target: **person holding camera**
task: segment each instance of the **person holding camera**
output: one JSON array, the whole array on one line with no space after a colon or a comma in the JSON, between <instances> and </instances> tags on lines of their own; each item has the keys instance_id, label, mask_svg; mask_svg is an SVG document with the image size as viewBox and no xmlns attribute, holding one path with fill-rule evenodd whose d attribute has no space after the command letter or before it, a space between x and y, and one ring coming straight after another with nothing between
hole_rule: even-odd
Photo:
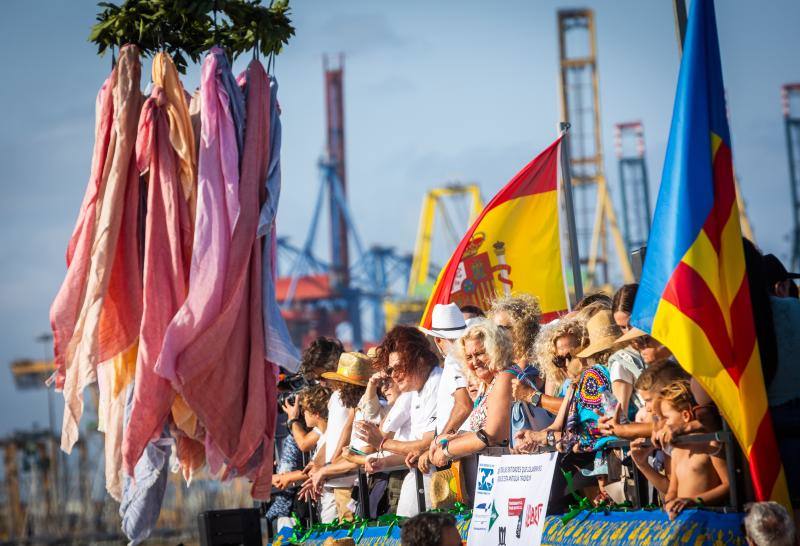
<instances>
[{"instance_id":1,"label":"person holding camera","mask_svg":"<svg viewBox=\"0 0 800 546\"><path fill-rule=\"evenodd\" d=\"M327 337L318 337L304 351L302 357L300 371L303 383L310 385L321 382L323 373L335 370L340 356L344 350L340 341L336 339ZM289 396L281 406L287 417L287 427L297 445L302 452L307 453L313 451L321 439L320 431L306 428L300 417L300 407L296 397ZM341 406L332 396L329 401L328 410L341 413Z\"/></svg>"}]
</instances>

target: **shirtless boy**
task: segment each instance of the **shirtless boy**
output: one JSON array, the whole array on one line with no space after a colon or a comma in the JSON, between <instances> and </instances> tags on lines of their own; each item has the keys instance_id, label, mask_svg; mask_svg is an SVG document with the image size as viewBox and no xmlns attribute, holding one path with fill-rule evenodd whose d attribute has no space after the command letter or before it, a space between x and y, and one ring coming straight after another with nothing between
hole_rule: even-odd
<instances>
[{"instance_id":1,"label":"shirtless boy","mask_svg":"<svg viewBox=\"0 0 800 546\"><path fill-rule=\"evenodd\" d=\"M722 456L723 446L715 442L707 444L689 444L680 447L674 446L671 453L671 473L668 490L665 499L665 509L670 519L674 519L686 507L697 505L723 505L729 493L729 479L726 462ZM678 426L694 420L692 409L694 401L688 384L682 380L667 385L661 392L660 407L662 416L667 426Z\"/></svg>"}]
</instances>

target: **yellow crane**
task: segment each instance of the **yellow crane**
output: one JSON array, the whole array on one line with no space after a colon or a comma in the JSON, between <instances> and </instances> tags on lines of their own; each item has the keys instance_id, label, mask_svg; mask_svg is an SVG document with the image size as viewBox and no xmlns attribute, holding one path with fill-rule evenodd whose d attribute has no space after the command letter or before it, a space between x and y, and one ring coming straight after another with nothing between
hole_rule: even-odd
<instances>
[{"instance_id":1,"label":"yellow crane","mask_svg":"<svg viewBox=\"0 0 800 546\"><path fill-rule=\"evenodd\" d=\"M397 324L417 324L423 312L437 274L432 272L431 258L436 226L436 220L439 216L452 235L460 238L466 230L465 226L456 225L447 210L446 202L459 199L462 207L466 198L468 209L468 226L477 218L484 206L479 186L473 183L467 184L454 183L429 190L424 197L420 214L418 231L414 249L406 300L388 300L384 302L384 309L387 331Z\"/></svg>"},{"instance_id":2,"label":"yellow crane","mask_svg":"<svg viewBox=\"0 0 800 546\"><path fill-rule=\"evenodd\" d=\"M435 188L427 192L423 201L408 287L408 296L413 299L428 298L434 279L431 279L429 272L431 264L430 260L437 208L446 224L452 226L452 222L444 205L444 201L449 198L465 196L469 198L469 226L477 217L483 208L483 203L478 185L473 183L469 184L461 184L455 183L439 188Z\"/></svg>"}]
</instances>

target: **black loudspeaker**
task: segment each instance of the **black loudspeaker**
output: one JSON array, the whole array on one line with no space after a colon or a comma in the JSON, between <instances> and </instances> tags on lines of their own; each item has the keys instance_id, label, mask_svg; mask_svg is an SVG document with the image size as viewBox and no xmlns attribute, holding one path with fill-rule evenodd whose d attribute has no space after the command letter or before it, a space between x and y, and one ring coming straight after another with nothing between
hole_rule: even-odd
<instances>
[{"instance_id":1,"label":"black loudspeaker","mask_svg":"<svg viewBox=\"0 0 800 546\"><path fill-rule=\"evenodd\" d=\"M631 252L631 264L635 280L638 284L641 278L646 252L647 247L643 246Z\"/></svg>"},{"instance_id":2,"label":"black loudspeaker","mask_svg":"<svg viewBox=\"0 0 800 546\"><path fill-rule=\"evenodd\" d=\"M238 509L201 512L198 516L198 521L201 546L262 546L262 538L259 509Z\"/></svg>"}]
</instances>

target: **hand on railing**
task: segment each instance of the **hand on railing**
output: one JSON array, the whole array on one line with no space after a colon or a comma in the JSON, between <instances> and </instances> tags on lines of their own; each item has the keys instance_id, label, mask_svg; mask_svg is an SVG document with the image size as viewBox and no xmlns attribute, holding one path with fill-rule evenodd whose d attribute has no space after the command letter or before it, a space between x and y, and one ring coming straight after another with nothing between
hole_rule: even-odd
<instances>
[{"instance_id":1,"label":"hand on railing","mask_svg":"<svg viewBox=\"0 0 800 546\"><path fill-rule=\"evenodd\" d=\"M427 474L431 469L431 461L430 452L426 449L419 457L417 461L417 468L422 472Z\"/></svg>"},{"instance_id":2,"label":"hand on railing","mask_svg":"<svg viewBox=\"0 0 800 546\"><path fill-rule=\"evenodd\" d=\"M631 441L629 445L632 457L635 463L639 466L647 464L649 455L657 448L646 438L638 438L632 441Z\"/></svg>"},{"instance_id":3,"label":"hand on railing","mask_svg":"<svg viewBox=\"0 0 800 546\"><path fill-rule=\"evenodd\" d=\"M368 457L365 462L365 469L367 473L372 474L377 473L382 471L385 464L385 459L381 457Z\"/></svg>"},{"instance_id":4,"label":"hand on railing","mask_svg":"<svg viewBox=\"0 0 800 546\"><path fill-rule=\"evenodd\" d=\"M547 438L548 430L533 431L528 429L517 432L514 438L514 450L520 453L532 453L543 447L548 446Z\"/></svg>"}]
</instances>

